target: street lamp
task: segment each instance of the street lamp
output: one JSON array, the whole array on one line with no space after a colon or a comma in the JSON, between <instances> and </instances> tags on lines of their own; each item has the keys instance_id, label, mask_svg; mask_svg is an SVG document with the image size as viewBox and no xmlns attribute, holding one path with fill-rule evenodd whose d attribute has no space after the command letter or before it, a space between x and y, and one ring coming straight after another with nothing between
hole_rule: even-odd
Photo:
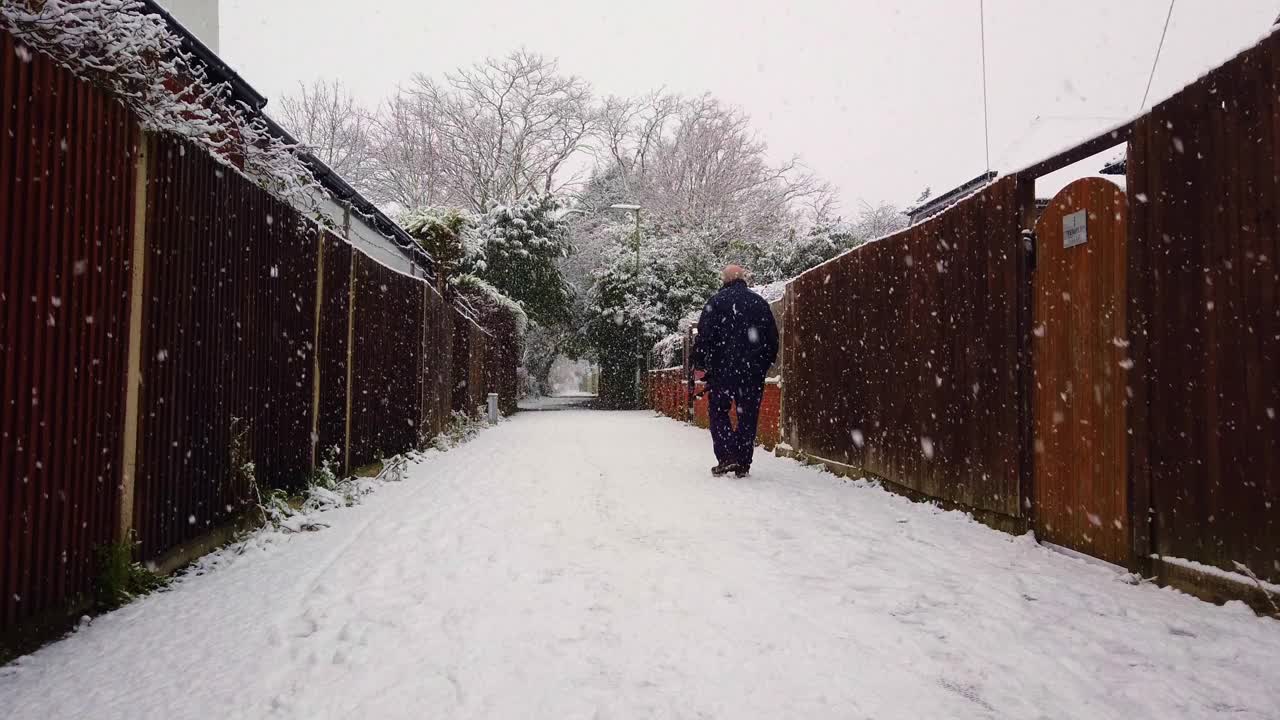
<instances>
[{"instance_id":1,"label":"street lamp","mask_svg":"<svg viewBox=\"0 0 1280 720\"><path fill-rule=\"evenodd\" d=\"M613 204L610 209L615 210L635 212L635 273L638 280L640 270L640 254L641 232L641 215L642 206L634 204Z\"/></svg>"},{"instance_id":2,"label":"street lamp","mask_svg":"<svg viewBox=\"0 0 1280 720\"><path fill-rule=\"evenodd\" d=\"M635 213L635 266L634 275L637 291L639 291L641 230L641 206L637 204L614 204L609 209ZM635 390L637 407L643 407L643 368L642 331L637 331L635 347L636 365Z\"/></svg>"}]
</instances>

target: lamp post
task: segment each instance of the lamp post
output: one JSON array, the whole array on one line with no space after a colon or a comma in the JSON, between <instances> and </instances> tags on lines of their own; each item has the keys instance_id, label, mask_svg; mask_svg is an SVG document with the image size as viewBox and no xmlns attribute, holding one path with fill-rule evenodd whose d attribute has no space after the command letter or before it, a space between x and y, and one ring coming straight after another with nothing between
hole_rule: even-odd
<instances>
[{"instance_id":1,"label":"lamp post","mask_svg":"<svg viewBox=\"0 0 1280 720\"><path fill-rule=\"evenodd\" d=\"M614 204L609 209L631 212L635 213L635 260L634 275L637 291L639 291L641 231L641 206L636 204ZM643 363L642 340L642 330L638 330L636 337L635 357L636 361L635 392L635 400L638 408L643 406Z\"/></svg>"}]
</instances>

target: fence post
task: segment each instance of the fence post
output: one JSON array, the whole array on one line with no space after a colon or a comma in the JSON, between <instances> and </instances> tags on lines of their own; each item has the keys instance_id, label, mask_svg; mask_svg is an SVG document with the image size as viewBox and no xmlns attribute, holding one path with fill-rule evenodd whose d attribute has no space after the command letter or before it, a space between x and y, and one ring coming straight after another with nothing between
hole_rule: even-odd
<instances>
[{"instance_id":1,"label":"fence post","mask_svg":"<svg viewBox=\"0 0 1280 720\"><path fill-rule=\"evenodd\" d=\"M1017 411L1019 431L1018 474L1021 496L1019 505L1029 528L1034 528L1038 509L1034 501L1035 495L1035 408L1034 404L1035 376L1032 335L1036 319L1034 315L1035 230L1037 218L1035 202L1035 178L1020 175L1016 181L1015 191L1018 208L1018 237L1009 239L1017 256L1017 270L1015 294L1017 325L1015 340L1017 347Z\"/></svg>"},{"instance_id":2,"label":"fence post","mask_svg":"<svg viewBox=\"0 0 1280 720\"><path fill-rule=\"evenodd\" d=\"M118 532L119 541L128 541L133 528L133 520L140 414L142 342L146 261L147 197L151 135L144 131L140 132L134 166L134 209L131 248L128 342L124 413L121 486Z\"/></svg>"},{"instance_id":3,"label":"fence post","mask_svg":"<svg viewBox=\"0 0 1280 720\"><path fill-rule=\"evenodd\" d=\"M682 346L682 363L684 371L684 391L683 395L685 415L685 421L692 424L694 420L695 407L694 394L696 390L696 383L695 372L692 362L692 354L695 329L691 327L686 330Z\"/></svg>"},{"instance_id":4,"label":"fence post","mask_svg":"<svg viewBox=\"0 0 1280 720\"><path fill-rule=\"evenodd\" d=\"M1158 517L1154 512L1150 466L1150 392L1149 315L1151 307L1148 303L1150 283L1150 221L1153 208L1146 202L1133 202L1133 198L1154 192L1148 173L1147 157L1151 147L1151 120L1149 116L1137 121L1126 149L1126 182L1129 204L1126 250L1126 290L1125 307L1129 356L1134 365L1129 371L1127 390L1132 393L1126 405L1127 437L1127 475L1131 537L1130 567L1146 578L1156 573L1152 556Z\"/></svg>"},{"instance_id":5,"label":"fence post","mask_svg":"<svg viewBox=\"0 0 1280 720\"><path fill-rule=\"evenodd\" d=\"M322 225L317 231L317 280L316 285L312 351L313 357L312 367L313 375L311 429L310 435L311 441L310 464L313 472L317 464L317 452L319 437L319 417L321 389L321 335L324 293L324 280L326 232Z\"/></svg>"},{"instance_id":6,"label":"fence post","mask_svg":"<svg viewBox=\"0 0 1280 720\"><path fill-rule=\"evenodd\" d=\"M343 465L346 472L350 472L350 450L352 430L352 400L355 316L356 291L358 258L360 253L352 251L349 273L347 344L345 408L345 421Z\"/></svg>"},{"instance_id":7,"label":"fence post","mask_svg":"<svg viewBox=\"0 0 1280 720\"><path fill-rule=\"evenodd\" d=\"M419 403L420 407L419 420L419 436L420 444L425 447L436 433L436 420L438 404L435 400L436 383L431 380L438 362L433 363L429 360L433 342L433 331L430 299L433 289L429 279L425 278L422 284L422 317Z\"/></svg>"}]
</instances>

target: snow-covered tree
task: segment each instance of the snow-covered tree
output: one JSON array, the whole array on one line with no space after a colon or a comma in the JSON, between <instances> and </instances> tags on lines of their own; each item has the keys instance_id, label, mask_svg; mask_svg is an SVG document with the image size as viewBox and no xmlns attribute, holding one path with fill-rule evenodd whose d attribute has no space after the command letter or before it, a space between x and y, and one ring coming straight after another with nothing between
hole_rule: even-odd
<instances>
[{"instance_id":1,"label":"snow-covered tree","mask_svg":"<svg viewBox=\"0 0 1280 720\"><path fill-rule=\"evenodd\" d=\"M613 177L628 201L639 203L664 234L680 234L700 241L709 252L725 258L733 242L745 240L759 241L784 234L789 227L805 221L806 209L829 213L833 196L830 186L812 177L795 158L780 164L771 163L767 146L750 128L750 117L707 94L690 100L657 93L635 102L612 97L603 104L598 133L601 159L595 176Z\"/></svg>"},{"instance_id":2,"label":"snow-covered tree","mask_svg":"<svg viewBox=\"0 0 1280 720\"><path fill-rule=\"evenodd\" d=\"M469 206L465 199L456 195L444 172L446 148L440 130L440 120L437 108L420 96L401 91L389 98L374 116L371 144L371 171L366 183L372 201L390 208L409 209L450 205L460 207Z\"/></svg>"},{"instance_id":3,"label":"snow-covered tree","mask_svg":"<svg viewBox=\"0 0 1280 720\"><path fill-rule=\"evenodd\" d=\"M428 111L439 150L436 158L441 179L448 186L452 199L477 212L487 212L496 205L516 203L527 197L560 194L572 179L565 176L569 160L582 151L597 119L590 86L579 77L561 74L556 61L527 51L517 51L503 58L492 58L445 75L442 80L419 74L403 93Z\"/></svg>"},{"instance_id":4,"label":"snow-covered tree","mask_svg":"<svg viewBox=\"0 0 1280 720\"><path fill-rule=\"evenodd\" d=\"M278 121L310 152L354 187L366 191L373 168L372 145L372 119L369 112L362 106L340 81L318 80L311 85L300 84L297 94L280 99Z\"/></svg>"},{"instance_id":5,"label":"snow-covered tree","mask_svg":"<svg viewBox=\"0 0 1280 720\"><path fill-rule=\"evenodd\" d=\"M863 242L887 236L908 227L908 218L898 206L883 202L875 205L863 202L861 206L857 217L852 228L852 234Z\"/></svg>"},{"instance_id":6,"label":"snow-covered tree","mask_svg":"<svg viewBox=\"0 0 1280 720\"><path fill-rule=\"evenodd\" d=\"M616 243L607 253L603 269L597 274L588 309L588 337L601 365L601 400L614 407L629 407L636 397L635 370L654 343L677 329L680 319L703 304L720 284L709 255L688 252L686 243L678 237L664 240L651 240L643 246L638 274L632 247L628 242Z\"/></svg>"},{"instance_id":7,"label":"snow-covered tree","mask_svg":"<svg viewBox=\"0 0 1280 720\"><path fill-rule=\"evenodd\" d=\"M553 324L566 318L572 295L559 267L559 261L570 253L567 225L561 216L559 202L551 196L541 196L506 205L497 205L480 218L480 243L475 254L468 258L469 271L484 279L515 300L540 324Z\"/></svg>"}]
</instances>

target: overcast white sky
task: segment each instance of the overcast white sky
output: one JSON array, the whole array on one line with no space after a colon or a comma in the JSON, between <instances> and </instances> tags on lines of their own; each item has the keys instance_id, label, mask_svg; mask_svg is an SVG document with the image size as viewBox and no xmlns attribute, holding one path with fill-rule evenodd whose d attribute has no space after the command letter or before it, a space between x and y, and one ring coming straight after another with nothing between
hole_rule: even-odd
<instances>
[{"instance_id":1,"label":"overcast white sky","mask_svg":"<svg viewBox=\"0 0 1280 720\"><path fill-rule=\"evenodd\" d=\"M274 99L315 78L339 78L372 105L416 72L435 74L522 47L559 58L563 71L587 78L601 94L637 94L660 87L689 95L707 91L745 110L776 156L800 155L811 168L840 187L846 211L863 200L909 204L927 184L941 192L984 170L978 0L768 0L647 0L643 2L540 0L536 2L384 0L222 0L221 54L262 93ZM1167 0L985 0L992 165L1005 172L1137 112L1168 5ZM1152 102L1165 97L1265 34L1280 11L1277 0L1178 0L1152 91Z\"/></svg>"}]
</instances>

